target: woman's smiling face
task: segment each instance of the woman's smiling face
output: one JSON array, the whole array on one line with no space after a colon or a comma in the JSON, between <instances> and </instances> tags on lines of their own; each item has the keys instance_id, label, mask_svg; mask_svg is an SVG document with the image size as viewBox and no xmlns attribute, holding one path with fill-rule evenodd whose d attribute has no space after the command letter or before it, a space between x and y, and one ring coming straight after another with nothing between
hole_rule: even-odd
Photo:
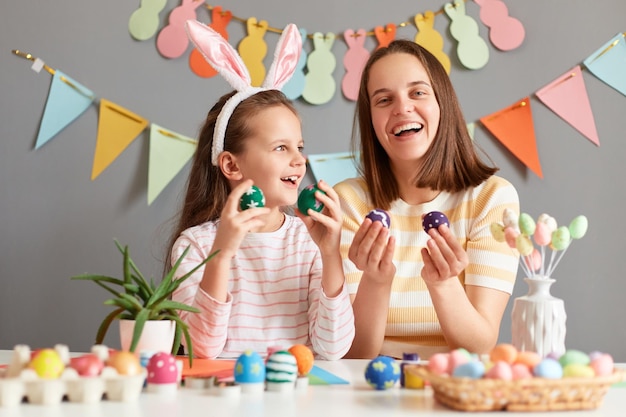
<instances>
[{"instance_id":1,"label":"woman's smiling face","mask_svg":"<svg viewBox=\"0 0 626 417\"><path fill-rule=\"evenodd\" d=\"M432 87L431 81L421 62L414 56L404 53L395 53L384 57L372 65L367 87L371 105L371 113L373 128L381 145L387 153L393 166L403 162L409 162L413 164L420 161L430 146L436 135L440 119L440 108Z\"/></svg>"}]
</instances>

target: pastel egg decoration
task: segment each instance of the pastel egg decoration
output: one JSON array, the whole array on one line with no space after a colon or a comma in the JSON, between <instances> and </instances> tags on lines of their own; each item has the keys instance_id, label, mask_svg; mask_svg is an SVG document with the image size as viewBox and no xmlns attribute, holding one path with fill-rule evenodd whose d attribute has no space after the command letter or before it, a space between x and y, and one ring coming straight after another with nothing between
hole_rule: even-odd
<instances>
[{"instance_id":1,"label":"pastel egg decoration","mask_svg":"<svg viewBox=\"0 0 626 417\"><path fill-rule=\"evenodd\" d=\"M102 374L106 381L106 391L107 399L112 401L127 402L136 401L141 393L146 379L146 370L141 365L139 357L133 353L126 351L116 351L111 353L102 372Z\"/></svg>"},{"instance_id":2,"label":"pastel egg decoration","mask_svg":"<svg viewBox=\"0 0 626 417\"><path fill-rule=\"evenodd\" d=\"M310 348L305 345L301 344L295 344L287 350L295 357L297 365L298 374L296 382L296 388L304 388L309 385L308 375L313 367L314 363L314 357L313 353Z\"/></svg>"},{"instance_id":3,"label":"pastel egg decoration","mask_svg":"<svg viewBox=\"0 0 626 417\"><path fill-rule=\"evenodd\" d=\"M125 375L129 376L138 375L142 373L142 367L139 360L138 356L133 353L126 351L117 351L112 354L109 358L106 365L115 369L119 375Z\"/></svg>"},{"instance_id":4,"label":"pastel egg decoration","mask_svg":"<svg viewBox=\"0 0 626 417\"><path fill-rule=\"evenodd\" d=\"M303 189L300 193L297 202L297 206L299 211L304 215L308 215L308 209L311 209L317 212L321 212L325 206L314 196L317 191L324 194L326 193L320 189L314 184L310 184Z\"/></svg>"},{"instance_id":5,"label":"pastel egg decoration","mask_svg":"<svg viewBox=\"0 0 626 417\"><path fill-rule=\"evenodd\" d=\"M257 352L251 350L247 350L240 355L236 361L234 369L234 381L242 386L242 392L261 392L264 390L265 386L266 371L265 364L262 358Z\"/></svg>"},{"instance_id":6,"label":"pastel egg decoration","mask_svg":"<svg viewBox=\"0 0 626 417\"><path fill-rule=\"evenodd\" d=\"M240 208L242 211L250 208L261 207L265 207L265 198L263 193L259 187L252 185L242 196L240 200Z\"/></svg>"},{"instance_id":7,"label":"pastel egg decoration","mask_svg":"<svg viewBox=\"0 0 626 417\"><path fill-rule=\"evenodd\" d=\"M390 228L391 220L390 216L386 211L382 209L377 208L372 210L365 216L373 222L377 221L381 222L384 227L386 228Z\"/></svg>"},{"instance_id":8,"label":"pastel egg decoration","mask_svg":"<svg viewBox=\"0 0 626 417\"><path fill-rule=\"evenodd\" d=\"M453 369L452 374L453 377L461 377L473 379L477 379L482 378L485 374L486 369L484 363L480 361L471 361L464 363L457 366Z\"/></svg>"},{"instance_id":9,"label":"pastel egg decoration","mask_svg":"<svg viewBox=\"0 0 626 417\"><path fill-rule=\"evenodd\" d=\"M37 376L42 379L56 379L60 377L65 367L65 365L57 351L55 349L47 348L37 352L29 363L29 368L35 371Z\"/></svg>"},{"instance_id":10,"label":"pastel egg decoration","mask_svg":"<svg viewBox=\"0 0 626 417\"><path fill-rule=\"evenodd\" d=\"M550 358L543 358L533 369L533 375L536 377L551 379L558 379L562 378L563 374L563 369L561 365L557 360Z\"/></svg>"},{"instance_id":11,"label":"pastel egg decoration","mask_svg":"<svg viewBox=\"0 0 626 417\"><path fill-rule=\"evenodd\" d=\"M400 366L395 359L388 356L383 356L381 355L369 362L365 371L365 378L368 384L377 390L385 390L396 386L400 378L400 373L401 371Z\"/></svg>"},{"instance_id":12,"label":"pastel egg decoration","mask_svg":"<svg viewBox=\"0 0 626 417\"><path fill-rule=\"evenodd\" d=\"M273 352L268 358L266 364L266 381L268 390L273 391L288 391L293 389L298 375L298 365L295 356L288 351L284 350Z\"/></svg>"},{"instance_id":13,"label":"pastel egg decoration","mask_svg":"<svg viewBox=\"0 0 626 417\"><path fill-rule=\"evenodd\" d=\"M75 369L79 376L86 377L94 377L99 376L102 371L104 367L104 363L99 356L93 353L91 353L75 357L70 358L69 366L73 369Z\"/></svg>"},{"instance_id":14,"label":"pastel egg decoration","mask_svg":"<svg viewBox=\"0 0 626 417\"><path fill-rule=\"evenodd\" d=\"M150 357L146 367L147 371L147 391L161 393L175 393L178 387L179 377L179 366L175 357L171 353L159 352Z\"/></svg>"},{"instance_id":15,"label":"pastel egg decoration","mask_svg":"<svg viewBox=\"0 0 626 417\"><path fill-rule=\"evenodd\" d=\"M447 217L444 213L437 211L431 211L424 216L422 220L422 225L425 232L428 233L432 228L438 229L438 227L444 224L449 227L449 221Z\"/></svg>"}]
</instances>

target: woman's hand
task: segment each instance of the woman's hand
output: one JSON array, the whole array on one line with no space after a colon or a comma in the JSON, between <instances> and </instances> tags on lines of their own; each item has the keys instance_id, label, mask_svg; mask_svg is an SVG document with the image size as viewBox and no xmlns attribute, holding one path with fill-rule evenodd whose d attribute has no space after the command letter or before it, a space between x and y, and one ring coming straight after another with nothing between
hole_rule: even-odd
<instances>
[{"instance_id":1,"label":"woman's hand","mask_svg":"<svg viewBox=\"0 0 626 417\"><path fill-rule=\"evenodd\" d=\"M395 247L395 238L389 235L389 230L383 226L381 222L377 221L373 222L367 217L356 232L348 253L348 257L355 265L360 270L366 275L378 282L383 283L389 283L395 275L396 268L393 262L393 258Z\"/></svg>"},{"instance_id":2,"label":"woman's hand","mask_svg":"<svg viewBox=\"0 0 626 417\"><path fill-rule=\"evenodd\" d=\"M450 278L455 278L469 265L469 260L466 252L448 227L444 224L436 228L430 229L428 233L431 238L427 243L427 248L423 248L421 252L423 257L424 265L421 274L426 283L435 283L444 281Z\"/></svg>"},{"instance_id":3,"label":"woman's hand","mask_svg":"<svg viewBox=\"0 0 626 417\"><path fill-rule=\"evenodd\" d=\"M342 224L342 211L340 207L339 198L337 194L331 186L321 179L316 186L325 193L316 191L315 198L325 206L321 212L310 209L306 215L296 209L296 214L305 224L312 238L319 248L322 254L328 254L339 253L339 249Z\"/></svg>"}]
</instances>

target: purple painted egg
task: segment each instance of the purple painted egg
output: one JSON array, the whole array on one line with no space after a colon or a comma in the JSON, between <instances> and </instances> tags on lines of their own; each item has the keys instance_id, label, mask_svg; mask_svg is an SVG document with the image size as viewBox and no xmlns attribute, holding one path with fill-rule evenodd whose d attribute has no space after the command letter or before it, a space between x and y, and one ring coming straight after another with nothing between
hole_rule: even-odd
<instances>
[{"instance_id":1,"label":"purple painted egg","mask_svg":"<svg viewBox=\"0 0 626 417\"><path fill-rule=\"evenodd\" d=\"M430 229L434 228L437 229L440 225L444 224L449 227L450 226L449 221L445 214L441 212L437 211L428 212L424 217L422 221L422 225L426 233L428 233Z\"/></svg>"},{"instance_id":2,"label":"purple painted egg","mask_svg":"<svg viewBox=\"0 0 626 417\"><path fill-rule=\"evenodd\" d=\"M389 215L385 210L377 208L370 211L365 217L373 221L371 222L380 221L384 227L389 228L390 228L390 225L391 219Z\"/></svg>"}]
</instances>

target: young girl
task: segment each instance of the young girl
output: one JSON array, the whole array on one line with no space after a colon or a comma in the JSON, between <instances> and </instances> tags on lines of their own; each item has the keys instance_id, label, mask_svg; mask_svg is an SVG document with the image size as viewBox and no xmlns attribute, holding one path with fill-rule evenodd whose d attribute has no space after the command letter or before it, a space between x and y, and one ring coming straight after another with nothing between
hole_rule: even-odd
<instances>
[{"instance_id":1,"label":"young girl","mask_svg":"<svg viewBox=\"0 0 626 417\"><path fill-rule=\"evenodd\" d=\"M353 136L354 146L360 154L362 178L350 179L336 185L344 213L342 253L355 316L356 336L348 357L370 358L382 353L400 358L404 352L416 352L426 359L434 352L463 347L473 352L488 352L498 340L500 322L514 285L518 261L507 245L496 242L490 234L490 223L501 220L505 207L520 212L517 191L509 182L494 175L497 169L481 162L469 135L452 85L444 69L434 56L412 41L398 40L372 54L363 71L355 118L361 137ZM449 217L450 227L442 226L425 233L422 227L422 216L431 211L441 211ZM391 229L364 217L373 208L386 209L391 217Z\"/></svg>"},{"instance_id":2,"label":"young girl","mask_svg":"<svg viewBox=\"0 0 626 417\"><path fill-rule=\"evenodd\" d=\"M298 32L292 24L286 28L277 47L277 59L268 73L271 78L268 87L250 88L248 73L236 52L220 35L200 23L189 21L187 28L189 36L211 64L227 78L236 91L222 97L209 112L202 130L191 170L182 214L171 252L171 262L180 257L185 248L191 247L176 274L183 275L216 250L218 254L180 286L174 294L174 300L194 305L202 313L180 315L189 325L194 351L200 358L237 357L248 349L265 354L269 348L306 344L320 357L330 360L340 359L348 350L354 337L353 313L346 287L339 248L342 216L337 195L327 183L320 181L317 186L327 194L317 192L316 197L325 207L321 213L311 210L307 213L296 212L297 217L286 214L281 208L296 204L300 184L306 171L300 120L293 105L279 90L293 72L301 46ZM240 210L240 199L254 184L264 193L265 206Z\"/></svg>"}]
</instances>

